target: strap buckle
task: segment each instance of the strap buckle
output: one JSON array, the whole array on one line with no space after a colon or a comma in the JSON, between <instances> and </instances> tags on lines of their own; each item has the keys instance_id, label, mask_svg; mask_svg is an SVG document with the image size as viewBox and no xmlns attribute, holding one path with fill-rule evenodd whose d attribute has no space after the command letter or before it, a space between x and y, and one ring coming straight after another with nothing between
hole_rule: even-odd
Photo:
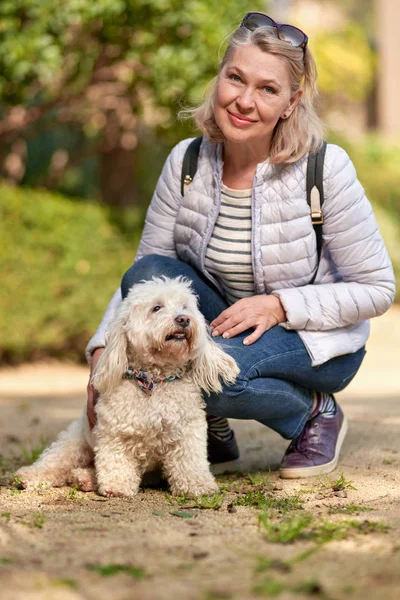
<instances>
[{"instance_id":1,"label":"strap buckle","mask_svg":"<svg viewBox=\"0 0 400 600\"><path fill-rule=\"evenodd\" d=\"M317 211L311 211L311 220L313 225L321 225L324 223L324 219L323 214L321 210Z\"/></svg>"},{"instance_id":2,"label":"strap buckle","mask_svg":"<svg viewBox=\"0 0 400 600\"><path fill-rule=\"evenodd\" d=\"M186 175L184 179L184 183L185 185L189 185L193 180L193 179L189 174L187 175Z\"/></svg>"}]
</instances>

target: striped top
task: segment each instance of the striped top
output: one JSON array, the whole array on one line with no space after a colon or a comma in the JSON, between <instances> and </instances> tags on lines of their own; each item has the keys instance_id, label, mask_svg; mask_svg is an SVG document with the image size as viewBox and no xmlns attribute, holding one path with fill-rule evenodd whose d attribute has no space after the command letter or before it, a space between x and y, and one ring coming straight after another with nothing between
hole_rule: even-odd
<instances>
[{"instance_id":1,"label":"striped top","mask_svg":"<svg viewBox=\"0 0 400 600\"><path fill-rule=\"evenodd\" d=\"M251 189L243 190L233 190L222 184L221 195L221 205L219 214L206 250L205 267L209 273L213 274L223 288L228 303L232 304L241 298L254 295L254 278L252 265L251 244L251 231L252 227L251 208Z\"/></svg>"}]
</instances>

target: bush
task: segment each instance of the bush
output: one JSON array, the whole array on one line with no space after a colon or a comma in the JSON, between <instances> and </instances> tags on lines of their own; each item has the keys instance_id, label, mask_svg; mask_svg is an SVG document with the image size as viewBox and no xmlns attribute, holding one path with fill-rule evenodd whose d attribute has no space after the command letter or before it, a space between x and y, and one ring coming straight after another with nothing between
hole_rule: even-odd
<instances>
[{"instance_id":1,"label":"bush","mask_svg":"<svg viewBox=\"0 0 400 600\"><path fill-rule=\"evenodd\" d=\"M130 222L131 236L121 235L117 226L110 224L118 221L107 208L87 202L75 201L44 191L34 191L26 188L16 189L0 184L0 266L2 274L0 298L0 312L2 319L0 326L0 360L14 363L48 355L83 359L85 345L95 330L109 300L119 283L123 273L131 264L140 235L141 226L140 217L131 211Z\"/></svg>"}]
</instances>

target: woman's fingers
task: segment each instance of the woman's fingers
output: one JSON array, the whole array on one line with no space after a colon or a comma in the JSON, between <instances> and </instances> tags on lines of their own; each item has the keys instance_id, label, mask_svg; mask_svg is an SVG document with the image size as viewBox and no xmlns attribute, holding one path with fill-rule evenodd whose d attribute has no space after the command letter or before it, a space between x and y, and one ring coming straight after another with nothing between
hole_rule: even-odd
<instances>
[{"instance_id":1,"label":"woman's fingers","mask_svg":"<svg viewBox=\"0 0 400 600\"><path fill-rule=\"evenodd\" d=\"M252 334L251 334L244 339L243 342L244 345L249 345L253 343L259 339L263 334L266 331L270 328L264 324L258 324L260 325L256 326Z\"/></svg>"},{"instance_id":2,"label":"woman's fingers","mask_svg":"<svg viewBox=\"0 0 400 600\"><path fill-rule=\"evenodd\" d=\"M236 324L229 327L221 334L225 338L233 337L237 335L250 328L255 326L254 317L249 317L241 320Z\"/></svg>"}]
</instances>

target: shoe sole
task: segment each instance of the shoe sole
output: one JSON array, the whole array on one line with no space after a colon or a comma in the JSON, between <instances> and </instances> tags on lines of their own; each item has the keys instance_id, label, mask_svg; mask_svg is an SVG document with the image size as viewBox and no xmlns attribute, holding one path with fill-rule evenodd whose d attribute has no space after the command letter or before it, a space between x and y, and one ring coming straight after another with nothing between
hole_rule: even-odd
<instances>
[{"instance_id":1,"label":"shoe sole","mask_svg":"<svg viewBox=\"0 0 400 600\"><path fill-rule=\"evenodd\" d=\"M334 470L337 465L342 445L348 430L348 422L346 417L344 417L337 441L334 459L328 463L311 467L299 468L280 468L280 477L284 479L295 479L316 476L328 473Z\"/></svg>"},{"instance_id":2,"label":"shoe sole","mask_svg":"<svg viewBox=\"0 0 400 600\"><path fill-rule=\"evenodd\" d=\"M226 473L230 473L239 472L241 467L241 463L240 459L235 459L235 460L219 463L210 464L210 469L213 475L221 475Z\"/></svg>"}]
</instances>

